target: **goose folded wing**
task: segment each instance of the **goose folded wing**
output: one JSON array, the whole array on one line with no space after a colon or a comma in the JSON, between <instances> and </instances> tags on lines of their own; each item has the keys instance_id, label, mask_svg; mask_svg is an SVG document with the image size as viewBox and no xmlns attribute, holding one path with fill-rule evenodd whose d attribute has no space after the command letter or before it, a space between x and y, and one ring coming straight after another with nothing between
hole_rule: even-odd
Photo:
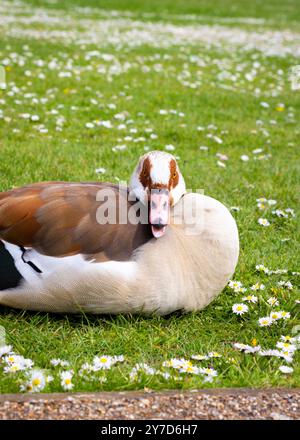
<instances>
[{"instance_id":1,"label":"goose folded wing","mask_svg":"<svg viewBox=\"0 0 300 440\"><path fill-rule=\"evenodd\" d=\"M120 261L129 260L135 250L151 238L150 228L146 225L139 224L135 225L129 223L123 224L118 223L118 211L116 215L116 223L99 224L97 220L97 210L105 201L97 195L100 190L108 191L117 209L119 205L119 197L128 207L126 187L122 190L112 184L88 183L45 182L31 185L5 192L0 193L0 239L20 246L31 247L41 253L49 256L62 257L77 254L83 254L88 259L99 261L115 260Z\"/></svg>"}]
</instances>

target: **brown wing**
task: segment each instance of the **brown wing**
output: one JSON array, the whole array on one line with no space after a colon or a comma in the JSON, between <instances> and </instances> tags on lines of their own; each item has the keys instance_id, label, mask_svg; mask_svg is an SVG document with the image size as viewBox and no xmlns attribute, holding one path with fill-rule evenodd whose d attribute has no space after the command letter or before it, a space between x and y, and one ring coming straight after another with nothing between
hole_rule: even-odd
<instances>
[{"instance_id":1,"label":"brown wing","mask_svg":"<svg viewBox=\"0 0 300 440\"><path fill-rule=\"evenodd\" d=\"M34 248L45 255L61 257L78 253L84 254L89 258L94 258L98 261L116 260L121 261L130 259L134 250L152 238L151 232L148 225L119 224L119 212L117 208L116 224L99 224L97 218L98 208L104 207L103 203L116 203L118 208L120 202L130 208L130 204L127 200L127 188L120 190L116 185L101 183L83 183L47 182L34 184L6 192L0 193L0 238L11 243L21 246ZM99 190L108 191L108 198L99 202Z\"/></svg>"}]
</instances>

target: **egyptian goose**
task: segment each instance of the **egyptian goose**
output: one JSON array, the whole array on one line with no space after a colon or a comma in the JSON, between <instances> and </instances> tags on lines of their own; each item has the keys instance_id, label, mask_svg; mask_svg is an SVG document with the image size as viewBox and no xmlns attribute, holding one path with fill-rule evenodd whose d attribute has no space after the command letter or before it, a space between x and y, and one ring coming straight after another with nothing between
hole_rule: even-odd
<instances>
[{"instance_id":1,"label":"egyptian goose","mask_svg":"<svg viewBox=\"0 0 300 440\"><path fill-rule=\"evenodd\" d=\"M178 310L189 311L202 309L220 293L234 272L238 260L239 246L238 232L235 221L225 206L214 199L200 194L186 192L185 183L175 158L170 154L154 150L141 157L130 180L129 188L106 183L81 183L55 182L37 183L0 193L0 304L23 309L54 312L127 313L154 313L162 315ZM113 216L109 223L102 220L108 213ZM126 207L125 221L121 212Z\"/></svg>"}]
</instances>

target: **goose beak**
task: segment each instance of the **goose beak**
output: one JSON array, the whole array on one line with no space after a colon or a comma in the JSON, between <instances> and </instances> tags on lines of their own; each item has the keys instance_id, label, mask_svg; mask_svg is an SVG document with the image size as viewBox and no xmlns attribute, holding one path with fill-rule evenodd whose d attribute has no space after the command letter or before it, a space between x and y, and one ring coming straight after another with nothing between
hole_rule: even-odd
<instances>
[{"instance_id":1,"label":"goose beak","mask_svg":"<svg viewBox=\"0 0 300 440\"><path fill-rule=\"evenodd\" d=\"M169 191L166 189L152 189L150 195L149 218L149 222L151 226L152 233L155 238L159 238L163 236L166 232L166 228L169 222L169 214L170 208Z\"/></svg>"}]
</instances>

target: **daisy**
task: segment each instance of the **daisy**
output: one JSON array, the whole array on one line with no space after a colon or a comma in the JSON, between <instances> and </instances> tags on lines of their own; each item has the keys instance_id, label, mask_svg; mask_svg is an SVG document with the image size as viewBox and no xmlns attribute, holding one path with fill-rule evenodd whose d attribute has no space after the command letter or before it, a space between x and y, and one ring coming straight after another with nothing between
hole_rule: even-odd
<instances>
[{"instance_id":1,"label":"daisy","mask_svg":"<svg viewBox=\"0 0 300 440\"><path fill-rule=\"evenodd\" d=\"M241 155L240 158L241 160L245 162L249 161L250 157L249 159L249 156L244 154L245 155Z\"/></svg>"},{"instance_id":2,"label":"daisy","mask_svg":"<svg viewBox=\"0 0 300 440\"><path fill-rule=\"evenodd\" d=\"M4 367L3 371L5 372L3 373L14 373L22 370L22 364L18 362L17 362L10 364Z\"/></svg>"},{"instance_id":3,"label":"daisy","mask_svg":"<svg viewBox=\"0 0 300 440\"><path fill-rule=\"evenodd\" d=\"M288 342L277 342L276 347L283 350L284 351L290 352L292 353L297 350L297 347L294 345Z\"/></svg>"},{"instance_id":4,"label":"daisy","mask_svg":"<svg viewBox=\"0 0 300 440\"><path fill-rule=\"evenodd\" d=\"M62 386L64 390L71 390L74 386L72 383L73 372L71 371L64 371L60 373L61 382L61 386Z\"/></svg>"},{"instance_id":5,"label":"daisy","mask_svg":"<svg viewBox=\"0 0 300 440\"><path fill-rule=\"evenodd\" d=\"M5 355L8 355L12 350L12 346L8 345L2 345L4 346L0 346L0 358Z\"/></svg>"},{"instance_id":6,"label":"daisy","mask_svg":"<svg viewBox=\"0 0 300 440\"><path fill-rule=\"evenodd\" d=\"M123 362L125 361L125 359L124 355L117 355L112 357L114 363Z\"/></svg>"},{"instance_id":7,"label":"daisy","mask_svg":"<svg viewBox=\"0 0 300 440\"><path fill-rule=\"evenodd\" d=\"M272 349L268 349L270 350L261 350L257 353L261 356L271 356L278 357L278 358L282 357L282 353L278 350Z\"/></svg>"},{"instance_id":8,"label":"daisy","mask_svg":"<svg viewBox=\"0 0 300 440\"><path fill-rule=\"evenodd\" d=\"M106 173L106 169L102 167L95 169L95 173L98 174L104 174Z\"/></svg>"},{"instance_id":9,"label":"daisy","mask_svg":"<svg viewBox=\"0 0 300 440\"><path fill-rule=\"evenodd\" d=\"M268 304L272 306L278 306L279 304L279 300L278 302L277 298L274 297L270 297L267 301Z\"/></svg>"},{"instance_id":10,"label":"daisy","mask_svg":"<svg viewBox=\"0 0 300 440\"><path fill-rule=\"evenodd\" d=\"M174 145L170 144L169 144L165 146L165 149L168 151L174 151L175 149Z\"/></svg>"},{"instance_id":11,"label":"daisy","mask_svg":"<svg viewBox=\"0 0 300 440\"><path fill-rule=\"evenodd\" d=\"M258 209L263 210L267 207L266 206L264 203L258 203L257 205Z\"/></svg>"},{"instance_id":12,"label":"daisy","mask_svg":"<svg viewBox=\"0 0 300 440\"><path fill-rule=\"evenodd\" d=\"M7 365L4 369L5 372L14 372L29 369L33 366L34 362L30 359L26 359L22 356L13 354L10 354L4 358L4 361Z\"/></svg>"},{"instance_id":13,"label":"daisy","mask_svg":"<svg viewBox=\"0 0 300 440\"><path fill-rule=\"evenodd\" d=\"M69 362L61 359L59 358L55 359L55 358L50 360L50 364L54 366L54 367L59 366L65 367L69 366Z\"/></svg>"},{"instance_id":14,"label":"daisy","mask_svg":"<svg viewBox=\"0 0 300 440\"><path fill-rule=\"evenodd\" d=\"M282 335L280 339L285 342L288 342L292 343L296 341L296 338L292 337L288 335L284 336Z\"/></svg>"},{"instance_id":15,"label":"daisy","mask_svg":"<svg viewBox=\"0 0 300 440\"><path fill-rule=\"evenodd\" d=\"M279 369L282 373L289 374L293 372L294 371L292 367L288 367L288 366L283 365L279 367Z\"/></svg>"},{"instance_id":16,"label":"daisy","mask_svg":"<svg viewBox=\"0 0 300 440\"><path fill-rule=\"evenodd\" d=\"M280 312L275 311L270 313L270 318L274 321L276 321L282 318L282 316Z\"/></svg>"},{"instance_id":17,"label":"daisy","mask_svg":"<svg viewBox=\"0 0 300 440\"><path fill-rule=\"evenodd\" d=\"M93 364L95 371L105 369L110 369L113 364L113 360L112 357L108 356L104 356L98 357L96 356L93 360Z\"/></svg>"},{"instance_id":18,"label":"daisy","mask_svg":"<svg viewBox=\"0 0 300 440\"><path fill-rule=\"evenodd\" d=\"M275 215L280 218L287 218L288 216L285 212L279 209L275 209L277 210L273 210L272 213L274 215Z\"/></svg>"},{"instance_id":19,"label":"daisy","mask_svg":"<svg viewBox=\"0 0 300 440\"><path fill-rule=\"evenodd\" d=\"M245 301L253 303L256 303L258 300L257 296L253 295L249 295L244 297L243 296L242 300Z\"/></svg>"},{"instance_id":20,"label":"daisy","mask_svg":"<svg viewBox=\"0 0 300 440\"><path fill-rule=\"evenodd\" d=\"M171 374L167 372L159 371L158 370L156 374L161 376L166 380L170 379L171 378Z\"/></svg>"},{"instance_id":21,"label":"daisy","mask_svg":"<svg viewBox=\"0 0 300 440\"><path fill-rule=\"evenodd\" d=\"M216 370L212 368L199 368L199 373L212 377L216 377L218 375Z\"/></svg>"},{"instance_id":22,"label":"daisy","mask_svg":"<svg viewBox=\"0 0 300 440\"><path fill-rule=\"evenodd\" d=\"M182 365L182 366L179 370L180 373L199 374L199 368L193 365L189 362L186 362L188 363Z\"/></svg>"},{"instance_id":23,"label":"daisy","mask_svg":"<svg viewBox=\"0 0 300 440\"><path fill-rule=\"evenodd\" d=\"M233 313L238 314L236 315L241 315L247 312L248 312L248 306L242 303L237 303L232 306L232 309Z\"/></svg>"},{"instance_id":24,"label":"daisy","mask_svg":"<svg viewBox=\"0 0 300 440\"><path fill-rule=\"evenodd\" d=\"M264 272L265 274L269 274L269 269L262 264L258 264L260 265L256 265L255 267L257 271Z\"/></svg>"},{"instance_id":25,"label":"daisy","mask_svg":"<svg viewBox=\"0 0 300 440\"><path fill-rule=\"evenodd\" d=\"M30 374L26 383L21 386L21 391L32 392L39 392L43 390L45 388L46 384L46 379L42 371L38 370L33 370Z\"/></svg>"},{"instance_id":26,"label":"daisy","mask_svg":"<svg viewBox=\"0 0 300 440\"><path fill-rule=\"evenodd\" d=\"M295 217L295 214L294 209L290 208L286 208L288 209L285 209L285 212L289 214L293 217Z\"/></svg>"},{"instance_id":27,"label":"daisy","mask_svg":"<svg viewBox=\"0 0 300 440\"><path fill-rule=\"evenodd\" d=\"M250 289L254 291L263 290L265 289L265 285L258 282L257 283L251 286Z\"/></svg>"},{"instance_id":28,"label":"daisy","mask_svg":"<svg viewBox=\"0 0 300 440\"><path fill-rule=\"evenodd\" d=\"M220 358L223 356L219 353L214 351L210 352L208 354L209 359L210 358Z\"/></svg>"},{"instance_id":29,"label":"daisy","mask_svg":"<svg viewBox=\"0 0 300 440\"><path fill-rule=\"evenodd\" d=\"M267 219L263 218L259 218L258 221L259 224L265 227L270 226L270 223Z\"/></svg>"},{"instance_id":30,"label":"daisy","mask_svg":"<svg viewBox=\"0 0 300 440\"><path fill-rule=\"evenodd\" d=\"M289 312L283 311L278 312L281 314L281 318L286 319L290 319L291 316Z\"/></svg>"},{"instance_id":31,"label":"daisy","mask_svg":"<svg viewBox=\"0 0 300 440\"><path fill-rule=\"evenodd\" d=\"M261 317L263 318L259 318L258 323L259 321L259 326L263 327L266 326L270 326L273 322L272 318L270 317Z\"/></svg>"},{"instance_id":32,"label":"daisy","mask_svg":"<svg viewBox=\"0 0 300 440\"><path fill-rule=\"evenodd\" d=\"M254 347L246 344L236 343L234 343L233 346L240 351L244 351L246 354L250 353L254 353L260 351L260 348L262 347L258 346Z\"/></svg>"},{"instance_id":33,"label":"daisy","mask_svg":"<svg viewBox=\"0 0 300 440\"><path fill-rule=\"evenodd\" d=\"M277 284L281 287L289 289L287 290L292 290L293 288L293 286L291 282L289 281L280 281Z\"/></svg>"},{"instance_id":34,"label":"daisy","mask_svg":"<svg viewBox=\"0 0 300 440\"><path fill-rule=\"evenodd\" d=\"M293 359L294 352L283 351L281 352L280 353L280 357L284 359L286 362L290 363L294 360Z\"/></svg>"},{"instance_id":35,"label":"daisy","mask_svg":"<svg viewBox=\"0 0 300 440\"><path fill-rule=\"evenodd\" d=\"M192 359L200 361L209 359L209 356L203 355L192 355L191 357Z\"/></svg>"},{"instance_id":36,"label":"daisy","mask_svg":"<svg viewBox=\"0 0 300 440\"><path fill-rule=\"evenodd\" d=\"M247 290L243 287L241 282L239 281L230 280L228 284L229 287L233 289L235 293L240 293L241 291L243 292Z\"/></svg>"}]
</instances>

